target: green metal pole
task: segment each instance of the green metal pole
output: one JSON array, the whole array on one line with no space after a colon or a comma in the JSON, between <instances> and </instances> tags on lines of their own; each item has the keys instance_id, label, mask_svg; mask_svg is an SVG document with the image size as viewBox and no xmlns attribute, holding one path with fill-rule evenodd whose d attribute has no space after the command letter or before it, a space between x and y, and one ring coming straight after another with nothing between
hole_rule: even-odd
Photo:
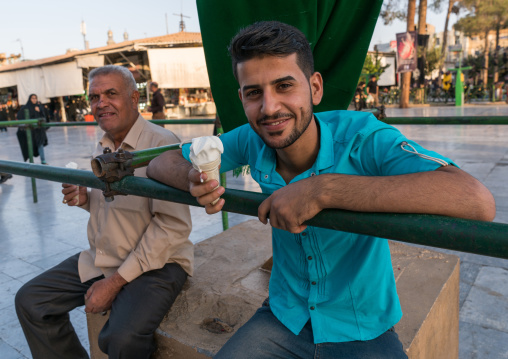
<instances>
[{"instance_id":1,"label":"green metal pole","mask_svg":"<svg viewBox=\"0 0 508 359\"><path fill-rule=\"evenodd\" d=\"M462 51L460 51L459 54L459 66L456 73L455 94L455 98L456 106L463 106L464 98L462 79L462 71L461 67Z\"/></svg>"},{"instance_id":2,"label":"green metal pole","mask_svg":"<svg viewBox=\"0 0 508 359\"><path fill-rule=\"evenodd\" d=\"M179 149L181 144L180 143L176 144L141 150L130 152L133 156L132 164L131 164L133 168L144 167L142 166L147 166L150 161L161 154L169 150L175 150Z\"/></svg>"},{"instance_id":3,"label":"green metal pole","mask_svg":"<svg viewBox=\"0 0 508 359\"><path fill-rule=\"evenodd\" d=\"M364 213L330 209L323 211L307 222L308 225L402 241L412 243L508 259L508 224L477 221L431 215L376 213ZM20 175L34 177L51 181L69 183L94 188L105 189L104 183L97 178L92 172L86 171L0 160L0 171ZM186 192L169 187L151 179L129 176L119 181L111 184L111 189L124 193L197 206L195 198ZM269 196L265 194L227 189L223 196L226 202L223 210L257 217L258 206Z\"/></svg>"},{"instance_id":4,"label":"green metal pole","mask_svg":"<svg viewBox=\"0 0 508 359\"><path fill-rule=\"evenodd\" d=\"M216 119L184 119L180 120L148 120L151 122L158 125L162 125L169 124L167 125L176 124L186 124L197 125L210 124L214 124L215 120Z\"/></svg>"},{"instance_id":5,"label":"green metal pole","mask_svg":"<svg viewBox=\"0 0 508 359\"><path fill-rule=\"evenodd\" d=\"M30 126L27 126L25 131L27 140L28 151L29 161L30 163L34 163L33 156L33 147L32 132ZM36 182L35 178L33 176L31 179L32 188L33 200L34 204L38 202L38 200Z\"/></svg>"},{"instance_id":6,"label":"green metal pole","mask_svg":"<svg viewBox=\"0 0 508 359\"><path fill-rule=\"evenodd\" d=\"M386 123L394 125L410 124L421 125L419 124L434 125L508 125L508 116L437 116L435 117L387 117L380 120Z\"/></svg>"},{"instance_id":7,"label":"green metal pole","mask_svg":"<svg viewBox=\"0 0 508 359\"><path fill-rule=\"evenodd\" d=\"M433 117L388 117L381 120L384 122L390 124L433 124L452 125L456 124L463 125L508 125L508 116L435 116ZM81 126L96 126L97 122L73 122L71 123L42 123L41 127L58 127ZM0 121L0 126L6 126L15 127L21 125L30 124L35 125L39 122L36 120L21 120L17 121ZM370 112L377 115L378 109L367 109L362 112ZM181 124L186 124L182 122Z\"/></svg>"},{"instance_id":8,"label":"green metal pole","mask_svg":"<svg viewBox=\"0 0 508 359\"><path fill-rule=\"evenodd\" d=\"M13 127L18 127L22 125L37 125L39 121L34 119L28 119L30 120L26 120L6 121L0 121L0 126Z\"/></svg>"},{"instance_id":9,"label":"green metal pole","mask_svg":"<svg viewBox=\"0 0 508 359\"><path fill-rule=\"evenodd\" d=\"M428 124L451 125L459 124L460 125L508 125L508 116L435 116L433 117L388 117L381 120L384 122L390 124ZM95 126L98 124L94 122L74 122L72 123L44 123L40 125L43 127L57 127L80 126ZM6 126L15 127L21 125L30 124L35 125L39 122L36 120L21 120L17 121L0 121L0 126ZM368 109L363 112L370 112L377 115L378 110L376 109Z\"/></svg>"},{"instance_id":10,"label":"green metal pole","mask_svg":"<svg viewBox=\"0 0 508 359\"><path fill-rule=\"evenodd\" d=\"M213 124L215 120L213 119L184 119L180 120L148 120L148 121L158 125L194 125ZM78 121L76 122L50 122L41 124L42 127L62 127L83 126L96 126L99 124L95 121L91 122Z\"/></svg>"},{"instance_id":11,"label":"green metal pole","mask_svg":"<svg viewBox=\"0 0 508 359\"><path fill-rule=\"evenodd\" d=\"M490 116L486 117L466 116L449 116L445 117L393 117L381 119L385 123L393 125L413 124L442 125L508 125L508 116ZM181 144L175 144L171 145L130 152L133 154L132 167L135 168L146 166L154 158L166 151L179 149ZM222 180L221 185L226 187L226 177L221 175Z\"/></svg>"},{"instance_id":12,"label":"green metal pole","mask_svg":"<svg viewBox=\"0 0 508 359\"><path fill-rule=\"evenodd\" d=\"M221 213L222 217L223 232L224 231L226 231L229 227L229 223L228 212L223 210ZM220 185L224 187L226 189L227 185L226 173L221 173L220 176ZM221 126L217 128L217 134L221 135L225 132L224 131L222 126Z\"/></svg>"},{"instance_id":13,"label":"green metal pole","mask_svg":"<svg viewBox=\"0 0 508 359\"><path fill-rule=\"evenodd\" d=\"M30 163L34 163L33 156L33 142L32 138L31 125L27 124L25 130L28 150L28 154L29 160ZM33 200L34 203L37 203L38 201L37 191L35 178L33 176L31 179L32 188ZM25 108L24 113L25 121L29 119L30 115L29 114L29 110ZM37 120L35 120L36 122L37 124Z\"/></svg>"}]
</instances>

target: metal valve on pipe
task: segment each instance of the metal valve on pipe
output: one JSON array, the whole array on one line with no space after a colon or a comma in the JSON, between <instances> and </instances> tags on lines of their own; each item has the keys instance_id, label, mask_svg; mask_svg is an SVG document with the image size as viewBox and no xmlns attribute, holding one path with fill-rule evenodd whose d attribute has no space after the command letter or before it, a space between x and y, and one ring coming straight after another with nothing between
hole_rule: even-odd
<instances>
[{"instance_id":1,"label":"metal valve on pipe","mask_svg":"<svg viewBox=\"0 0 508 359\"><path fill-rule=\"evenodd\" d=\"M96 157L91 161L92 172L101 180L105 183L106 188L103 192L106 201L110 202L114 200L114 195L126 195L118 191L111 190L110 183L119 181L125 177L134 175L134 169L131 164L132 164L133 155L129 152L121 148L118 149L117 152L112 152L110 148L106 147L103 152L103 154Z\"/></svg>"}]
</instances>

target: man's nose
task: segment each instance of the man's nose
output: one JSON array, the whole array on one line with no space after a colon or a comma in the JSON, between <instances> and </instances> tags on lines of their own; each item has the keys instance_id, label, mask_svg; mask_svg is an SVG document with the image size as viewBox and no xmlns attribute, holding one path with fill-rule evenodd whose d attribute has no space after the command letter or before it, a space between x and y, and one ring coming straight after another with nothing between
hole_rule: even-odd
<instances>
[{"instance_id":1,"label":"man's nose","mask_svg":"<svg viewBox=\"0 0 508 359\"><path fill-rule=\"evenodd\" d=\"M101 94L99 97L97 104L98 107L101 108L106 107L104 106L108 105L107 97L106 96Z\"/></svg>"},{"instance_id":2,"label":"man's nose","mask_svg":"<svg viewBox=\"0 0 508 359\"><path fill-rule=\"evenodd\" d=\"M261 112L265 115L270 116L280 111L280 102L277 96L277 95L270 91L265 91L263 94L262 102L263 100Z\"/></svg>"}]
</instances>

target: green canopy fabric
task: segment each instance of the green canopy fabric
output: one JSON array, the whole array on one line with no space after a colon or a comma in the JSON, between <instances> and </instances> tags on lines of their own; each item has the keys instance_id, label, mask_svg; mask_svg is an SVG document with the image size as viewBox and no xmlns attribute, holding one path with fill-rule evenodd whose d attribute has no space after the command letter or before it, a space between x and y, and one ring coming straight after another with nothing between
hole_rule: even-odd
<instances>
[{"instance_id":1,"label":"green canopy fabric","mask_svg":"<svg viewBox=\"0 0 508 359\"><path fill-rule=\"evenodd\" d=\"M238 84L233 76L230 58L227 49L231 39L240 29L257 21L276 20L298 27L306 36L311 45L315 61L315 70L322 74L324 81L324 96L321 104L315 108L316 112L347 108L355 91L375 25L382 5L382 0L259 0L255 1L233 0L197 0L197 5L205 55L212 92L223 128L227 132L247 122L238 94Z\"/></svg>"}]
</instances>

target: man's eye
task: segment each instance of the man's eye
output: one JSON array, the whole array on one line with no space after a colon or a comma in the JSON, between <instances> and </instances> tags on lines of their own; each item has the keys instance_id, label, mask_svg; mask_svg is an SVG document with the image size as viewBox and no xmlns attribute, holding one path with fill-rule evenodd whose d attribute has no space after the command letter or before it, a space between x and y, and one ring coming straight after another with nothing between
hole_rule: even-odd
<instances>
[{"instance_id":1,"label":"man's eye","mask_svg":"<svg viewBox=\"0 0 508 359\"><path fill-rule=\"evenodd\" d=\"M283 83L279 85L279 88L283 90L287 89L291 87L292 87L292 85L288 83Z\"/></svg>"},{"instance_id":2,"label":"man's eye","mask_svg":"<svg viewBox=\"0 0 508 359\"><path fill-rule=\"evenodd\" d=\"M246 96L249 97L251 97L259 94L262 92L259 90L254 90L247 92Z\"/></svg>"}]
</instances>

